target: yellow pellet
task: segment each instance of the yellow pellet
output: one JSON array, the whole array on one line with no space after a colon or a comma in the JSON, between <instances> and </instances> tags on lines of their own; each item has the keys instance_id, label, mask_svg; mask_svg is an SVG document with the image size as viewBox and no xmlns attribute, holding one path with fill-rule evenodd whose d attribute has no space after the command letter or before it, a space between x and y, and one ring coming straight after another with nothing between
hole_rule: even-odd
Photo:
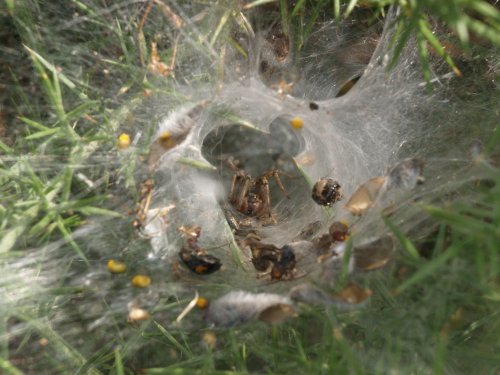
<instances>
[{"instance_id":1,"label":"yellow pellet","mask_svg":"<svg viewBox=\"0 0 500 375\"><path fill-rule=\"evenodd\" d=\"M208 307L209 303L207 299L203 297L198 297L196 302L196 306L200 309L206 309Z\"/></svg>"},{"instance_id":2,"label":"yellow pellet","mask_svg":"<svg viewBox=\"0 0 500 375\"><path fill-rule=\"evenodd\" d=\"M301 129L304 125L304 120L301 118L299 117L295 117L290 120L290 122L291 126L295 129Z\"/></svg>"},{"instance_id":3,"label":"yellow pellet","mask_svg":"<svg viewBox=\"0 0 500 375\"><path fill-rule=\"evenodd\" d=\"M110 259L107 264L107 267L110 272L115 273L122 273L126 271L126 264L122 262L116 260Z\"/></svg>"},{"instance_id":4,"label":"yellow pellet","mask_svg":"<svg viewBox=\"0 0 500 375\"><path fill-rule=\"evenodd\" d=\"M140 288L144 288L148 287L151 283L151 279L149 276L143 275L136 275L132 278L131 282L133 286Z\"/></svg>"},{"instance_id":5,"label":"yellow pellet","mask_svg":"<svg viewBox=\"0 0 500 375\"><path fill-rule=\"evenodd\" d=\"M125 149L129 147L131 143L131 140L129 135L125 133L123 133L119 135L117 142L117 147L120 149Z\"/></svg>"}]
</instances>

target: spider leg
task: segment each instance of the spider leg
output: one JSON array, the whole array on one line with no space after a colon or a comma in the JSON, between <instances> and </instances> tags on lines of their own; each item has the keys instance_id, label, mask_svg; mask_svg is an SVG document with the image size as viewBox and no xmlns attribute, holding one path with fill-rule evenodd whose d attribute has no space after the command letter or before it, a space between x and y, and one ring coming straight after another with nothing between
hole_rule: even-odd
<instances>
[{"instance_id":1,"label":"spider leg","mask_svg":"<svg viewBox=\"0 0 500 375\"><path fill-rule=\"evenodd\" d=\"M266 215L271 216L270 197L269 183L267 177L265 176L261 176L257 181L259 196L262 201L261 215Z\"/></svg>"},{"instance_id":2,"label":"spider leg","mask_svg":"<svg viewBox=\"0 0 500 375\"><path fill-rule=\"evenodd\" d=\"M235 204L238 211L242 212L246 210L247 202L246 198L250 189L252 182L252 178L248 175L244 174L244 175L239 177L244 180L243 181L242 186L241 186L237 195L236 200L234 203Z\"/></svg>"},{"instance_id":3,"label":"spider leg","mask_svg":"<svg viewBox=\"0 0 500 375\"><path fill-rule=\"evenodd\" d=\"M236 174L240 174L245 173L239 168L238 167L239 161L232 156L228 156L225 161L230 169Z\"/></svg>"},{"instance_id":4,"label":"spider leg","mask_svg":"<svg viewBox=\"0 0 500 375\"><path fill-rule=\"evenodd\" d=\"M282 172L278 172L277 170L274 170L270 172L270 174L275 180L280 190L282 191L286 198L290 199L289 195L288 194L283 185L279 176L280 173L288 177L292 177Z\"/></svg>"},{"instance_id":5,"label":"spider leg","mask_svg":"<svg viewBox=\"0 0 500 375\"><path fill-rule=\"evenodd\" d=\"M237 187L238 183L241 179L241 176L236 173L232 175L231 183L229 196L229 200L231 204L234 204L236 202L237 198L237 191L238 191Z\"/></svg>"},{"instance_id":6,"label":"spider leg","mask_svg":"<svg viewBox=\"0 0 500 375\"><path fill-rule=\"evenodd\" d=\"M242 185L241 179L245 181L251 177L247 175L245 171L237 167L233 157L229 157L226 161L230 169L234 172L231 181L231 185L230 189L229 198L230 203L234 205L237 201L242 202L240 197L242 189L246 183L244 181ZM247 194L245 193L243 197ZM248 186L247 192L249 188Z\"/></svg>"}]
</instances>

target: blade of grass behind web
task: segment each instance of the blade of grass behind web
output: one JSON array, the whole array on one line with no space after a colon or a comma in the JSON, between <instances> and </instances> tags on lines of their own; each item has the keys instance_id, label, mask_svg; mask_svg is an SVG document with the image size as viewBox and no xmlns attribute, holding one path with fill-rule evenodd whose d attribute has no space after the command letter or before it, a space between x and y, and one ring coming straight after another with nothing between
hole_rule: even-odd
<instances>
[{"instance_id":1,"label":"blade of grass behind web","mask_svg":"<svg viewBox=\"0 0 500 375\"><path fill-rule=\"evenodd\" d=\"M346 10L344 13L344 17L347 18L354 9L358 2L358 0L350 0Z\"/></svg>"},{"instance_id":2,"label":"blade of grass behind web","mask_svg":"<svg viewBox=\"0 0 500 375\"><path fill-rule=\"evenodd\" d=\"M59 80L63 83L70 89L74 91L79 97L80 99L84 100L88 99L87 95L79 90L76 90L76 85L66 76L62 73L57 71L56 67L45 59L39 54L35 51L27 46L28 45L23 45L24 47L29 53L35 63L40 62L47 69L53 74L57 76ZM36 66L38 73L43 72L43 67L41 70L41 65Z\"/></svg>"},{"instance_id":3,"label":"blade of grass behind web","mask_svg":"<svg viewBox=\"0 0 500 375\"><path fill-rule=\"evenodd\" d=\"M224 13L220 20L218 25L213 34L209 44L210 48L213 48L220 34L224 28L230 17L233 9L229 9L224 12Z\"/></svg>"},{"instance_id":4,"label":"blade of grass behind web","mask_svg":"<svg viewBox=\"0 0 500 375\"><path fill-rule=\"evenodd\" d=\"M65 239L75 251L78 255L85 263L89 268L90 266L90 262L76 242L73 240L71 232L65 225L63 220L59 215L56 220L56 223L59 230Z\"/></svg>"},{"instance_id":5,"label":"blade of grass behind web","mask_svg":"<svg viewBox=\"0 0 500 375\"><path fill-rule=\"evenodd\" d=\"M460 77L462 76L462 74L455 64L451 57L446 51L442 45L434 34L431 30L428 22L425 18L421 17L418 21L418 31L429 43L431 47L435 50L438 55L442 57L456 75ZM421 56L421 58L426 58L426 56Z\"/></svg>"},{"instance_id":6,"label":"blade of grass behind web","mask_svg":"<svg viewBox=\"0 0 500 375\"><path fill-rule=\"evenodd\" d=\"M208 373L204 370L196 370L189 368L185 369L179 368L152 368L144 370L144 374L149 375L204 375ZM229 371L219 370L209 371L209 375L240 375L245 374L248 372Z\"/></svg>"},{"instance_id":7,"label":"blade of grass behind web","mask_svg":"<svg viewBox=\"0 0 500 375\"><path fill-rule=\"evenodd\" d=\"M116 375L125 375L125 372L123 363L120 351L120 349L118 348L114 350L115 359L114 368Z\"/></svg>"},{"instance_id":8,"label":"blade of grass behind web","mask_svg":"<svg viewBox=\"0 0 500 375\"><path fill-rule=\"evenodd\" d=\"M5 313L4 316L0 318L0 359L3 358L7 359L9 356L8 336L7 323L8 316ZM1 369L1 364L0 367Z\"/></svg>"},{"instance_id":9,"label":"blade of grass behind web","mask_svg":"<svg viewBox=\"0 0 500 375\"><path fill-rule=\"evenodd\" d=\"M10 375L23 375L24 373L15 367L7 360L1 357L0 358L0 370L4 371L0 373Z\"/></svg>"},{"instance_id":10,"label":"blade of grass behind web","mask_svg":"<svg viewBox=\"0 0 500 375\"><path fill-rule=\"evenodd\" d=\"M428 277L432 276L441 267L447 262L454 257L457 256L461 249L462 248L458 245L455 244L449 247L448 247L446 251L440 255L425 263L413 274L405 280L396 288L395 293L398 294Z\"/></svg>"},{"instance_id":11,"label":"blade of grass behind web","mask_svg":"<svg viewBox=\"0 0 500 375\"><path fill-rule=\"evenodd\" d=\"M183 346L172 334L161 325L157 322L155 320L154 324L163 335L170 342L181 352L189 358L193 358L193 354L191 351L187 346Z\"/></svg>"},{"instance_id":12,"label":"blade of grass behind web","mask_svg":"<svg viewBox=\"0 0 500 375\"><path fill-rule=\"evenodd\" d=\"M46 323L41 320L22 314L14 314L17 318L25 322L29 326L36 330L41 336L48 340L49 344L53 346L57 353L67 359L72 368L81 368L87 362L83 356L75 349L71 346L55 331ZM95 375L102 375L101 372L94 368L89 368L86 374Z\"/></svg>"},{"instance_id":13,"label":"blade of grass behind web","mask_svg":"<svg viewBox=\"0 0 500 375\"><path fill-rule=\"evenodd\" d=\"M408 255L414 260L419 260L420 256L418 251L411 241L386 217L382 217L385 223L394 234L401 244Z\"/></svg>"}]
</instances>

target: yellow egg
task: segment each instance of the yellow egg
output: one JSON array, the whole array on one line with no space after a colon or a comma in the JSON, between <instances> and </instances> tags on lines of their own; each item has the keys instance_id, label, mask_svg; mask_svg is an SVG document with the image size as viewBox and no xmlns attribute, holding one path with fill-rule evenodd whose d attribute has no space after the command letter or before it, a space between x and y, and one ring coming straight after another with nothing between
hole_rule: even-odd
<instances>
[{"instance_id":1,"label":"yellow egg","mask_svg":"<svg viewBox=\"0 0 500 375\"><path fill-rule=\"evenodd\" d=\"M110 272L115 273L122 273L126 271L126 264L122 262L111 259L110 259L107 264L107 267Z\"/></svg>"},{"instance_id":2,"label":"yellow egg","mask_svg":"<svg viewBox=\"0 0 500 375\"><path fill-rule=\"evenodd\" d=\"M200 309L206 309L208 307L209 303L207 299L203 297L198 297L196 301L196 306Z\"/></svg>"},{"instance_id":3,"label":"yellow egg","mask_svg":"<svg viewBox=\"0 0 500 375\"><path fill-rule=\"evenodd\" d=\"M151 279L149 276L143 275L136 275L132 278L131 282L133 286L140 288L144 288L148 287L151 283Z\"/></svg>"},{"instance_id":4,"label":"yellow egg","mask_svg":"<svg viewBox=\"0 0 500 375\"><path fill-rule=\"evenodd\" d=\"M304 125L304 120L301 118L299 117L295 117L290 120L290 122L291 126L295 129L301 129Z\"/></svg>"},{"instance_id":5,"label":"yellow egg","mask_svg":"<svg viewBox=\"0 0 500 375\"><path fill-rule=\"evenodd\" d=\"M129 147L131 143L131 140L129 135L125 133L123 133L119 135L117 142L117 147L120 149L125 149Z\"/></svg>"}]
</instances>

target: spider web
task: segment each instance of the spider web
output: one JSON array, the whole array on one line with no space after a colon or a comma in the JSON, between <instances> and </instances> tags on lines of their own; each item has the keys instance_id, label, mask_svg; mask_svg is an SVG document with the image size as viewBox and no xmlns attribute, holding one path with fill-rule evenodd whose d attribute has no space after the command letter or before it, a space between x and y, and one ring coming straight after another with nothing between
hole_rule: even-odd
<instances>
[{"instance_id":1,"label":"spider web","mask_svg":"<svg viewBox=\"0 0 500 375\"><path fill-rule=\"evenodd\" d=\"M110 327L116 317L122 322L131 303L151 310L171 297L186 298L196 289L209 298L234 289L285 292L295 283L318 279L322 269L310 256L299 254L298 267L308 272L304 279L288 282L270 282L269 278L258 278L247 253L238 248L224 213L232 174L224 161L229 155L238 159L242 168L255 177L275 167L288 175L280 177L290 198L286 198L271 179L271 205L278 224L258 228L264 241L280 247L295 241L305 226L320 221L319 233L324 233L333 221L346 220L353 226L354 245L375 238L381 238L389 232L380 216L383 207L377 207L358 219L342 208L344 201L329 209L318 206L311 198L312 184L321 177L331 177L340 182L346 200L359 185L376 176L383 176L395 163L410 157L425 160L425 184L413 190L392 195L387 199L397 207L391 219L414 240L422 239L434 229L434 223L414 202L424 204L473 199L475 193L471 183L484 175L480 165L473 164L468 150L472 140L479 139L486 144L497 124L498 114L492 109L499 92L494 86L472 98L460 94L484 83L483 72L472 72L461 79L451 76L439 58L432 57L434 91L430 95L423 81L415 42L409 41L396 65L389 70L397 10L392 9L386 17L383 27L359 28L348 21L322 23L313 31L303 48L283 59L269 40L270 27L256 28L254 37L238 39L248 49L248 58L243 58L235 51L228 51L223 61L209 48L202 48L192 40L198 26L189 24L182 36L189 48L179 52L184 63L178 67L175 87L166 96L158 95L138 105L131 102L127 112L135 118L130 124L124 120L120 130L129 132L137 141L136 146L148 149L156 138L167 130L185 135L177 145L162 155L154 169L144 163L135 163L137 181L153 176L155 183L144 239L133 235L129 219L95 219L75 232L73 238L91 261L92 270L75 261L62 281L58 275L75 258L66 241L59 240L41 249L34 249L21 259L8 262L9 276L1 280L7 287L0 292L5 308L31 306L61 284L86 289L77 305L49 313L47 317L55 327L71 327L64 336L76 343L82 334L107 336L102 327ZM194 275L181 267L180 276L175 267L183 240L178 227L198 225L202 228L200 244L224 263L221 271L209 276ZM153 283L147 292L130 289L128 278L111 276L103 265L108 258L124 258L132 273L146 273L152 277ZM97 165L109 162L124 168L136 157L132 152L121 156L98 154L92 161ZM93 87L112 102L127 80L112 73L106 91L100 87ZM132 1L115 6L110 12L126 19L137 19L141 13ZM94 54L81 42L74 44L75 70ZM52 19L55 28L80 30L85 17L79 15L61 23ZM154 317L168 325L182 308L181 304ZM216 82L211 76L217 64L222 64L225 79ZM360 76L356 84L343 96L337 97L345 83ZM148 26L161 31L164 19L151 17ZM175 5L180 15L195 14L199 9ZM289 120L297 117L303 121L303 128L293 129ZM125 189L125 180L117 182L114 193L119 196ZM53 43L61 49L69 43L60 36ZM491 57L491 66L498 70L498 60ZM159 211L173 206L163 218ZM85 330L74 322L84 320ZM42 168L58 168L56 163ZM132 334L124 328L124 336Z\"/></svg>"}]
</instances>

